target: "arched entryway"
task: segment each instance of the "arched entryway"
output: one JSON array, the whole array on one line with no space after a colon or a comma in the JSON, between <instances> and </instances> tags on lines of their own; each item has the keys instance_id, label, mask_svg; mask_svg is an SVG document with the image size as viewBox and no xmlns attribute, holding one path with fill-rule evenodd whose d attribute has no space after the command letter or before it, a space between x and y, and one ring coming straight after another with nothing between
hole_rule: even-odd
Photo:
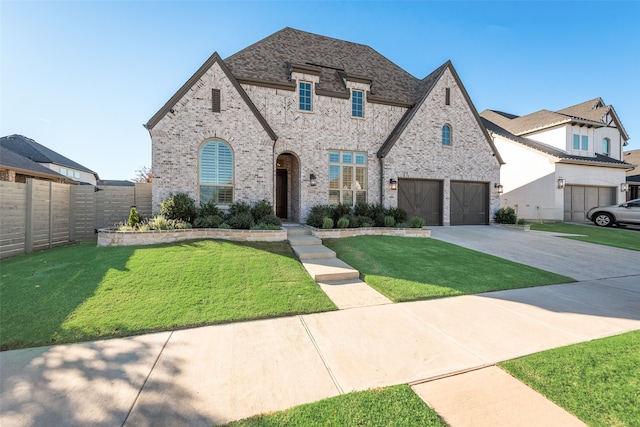
<instances>
[{"instance_id":1,"label":"arched entryway","mask_svg":"<svg viewBox=\"0 0 640 427\"><path fill-rule=\"evenodd\" d=\"M276 214L281 220L285 220L289 222L300 222L300 170L298 157L292 153L286 152L279 155L276 160L275 195L275 206Z\"/></svg>"}]
</instances>

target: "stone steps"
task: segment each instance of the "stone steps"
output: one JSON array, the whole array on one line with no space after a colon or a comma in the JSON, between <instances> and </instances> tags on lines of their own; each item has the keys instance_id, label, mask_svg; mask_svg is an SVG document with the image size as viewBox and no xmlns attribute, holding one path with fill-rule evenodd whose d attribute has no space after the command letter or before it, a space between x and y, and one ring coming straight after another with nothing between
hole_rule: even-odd
<instances>
[{"instance_id":1,"label":"stone steps","mask_svg":"<svg viewBox=\"0 0 640 427\"><path fill-rule=\"evenodd\" d=\"M302 261L302 264L316 282L330 282L354 279L359 279L359 272L334 256L333 258L315 259Z\"/></svg>"}]
</instances>

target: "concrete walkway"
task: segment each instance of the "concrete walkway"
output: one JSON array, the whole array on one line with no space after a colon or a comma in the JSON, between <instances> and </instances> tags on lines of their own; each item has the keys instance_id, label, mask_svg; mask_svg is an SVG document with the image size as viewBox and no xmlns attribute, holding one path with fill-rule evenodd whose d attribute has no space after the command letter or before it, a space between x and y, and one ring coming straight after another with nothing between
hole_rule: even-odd
<instances>
[{"instance_id":1,"label":"concrete walkway","mask_svg":"<svg viewBox=\"0 0 640 427\"><path fill-rule=\"evenodd\" d=\"M404 383L408 383L454 427L466 425L464 420L473 419L475 426L504 425L524 425L512 416L520 411L518 404L507 400L505 406L515 408L510 413L496 414L490 403L498 397L477 402L467 396L491 395L476 386L494 381L513 398L522 387L489 366L497 362L543 350L640 329L640 274L625 275L623 270L615 276L574 283L408 303L376 305L315 314L199 328L120 339L4 352L0 353L0 426L204 426L222 423L263 412L274 411L351 391ZM554 239L567 241L565 254L572 254L578 242L546 236L526 244L554 246ZM632 270L639 260L637 251L617 252ZM485 239L491 240L505 230L485 226ZM556 425L577 421L565 413L554 419ZM512 240L528 239L529 233L508 230ZM589 269L594 276L603 276L599 262ZM540 399L542 405L529 414L548 411L546 399ZM459 391L442 402L433 397L446 395L445 391ZM593 245L591 250L606 259L601 246ZM558 258L557 263L571 262L566 258ZM533 414L529 421L544 420ZM446 230L440 230L439 237L444 239Z\"/></svg>"}]
</instances>

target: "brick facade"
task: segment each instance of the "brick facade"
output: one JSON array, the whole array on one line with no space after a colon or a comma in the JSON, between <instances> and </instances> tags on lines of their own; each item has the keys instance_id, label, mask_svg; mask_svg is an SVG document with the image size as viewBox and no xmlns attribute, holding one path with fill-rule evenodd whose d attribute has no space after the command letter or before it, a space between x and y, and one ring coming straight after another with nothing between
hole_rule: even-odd
<instances>
[{"instance_id":1,"label":"brick facade","mask_svg":"<svg viewBox=\"0 0 640 427\"><path fill-rule=\"evenodd\" d=\"M315 91L320 75L294 70L290 76L292 85L286 86L254 84L241 80L241 89L278 138L274 141L245 100L230 76L219 62L214 62L149 130L152 138L153 206L157 212L160 203L171 192L186 192L199 201L199 149L204 142L212 138L220 138L232 147L234 158L234 201L254 202L265 198L276 205L276 169L281 168L288 171L289 220L303 222L310 208L317 204L327 204L329 200L329 150L363 151L367 156L367 201L397 207L397 190L391 190L387 184L390 178L406 177L443 180L444 185L443 224L449 224L449 180L480 181L490 183L498 182L500 165L472 106L467 101L457 79L448 68L444 72L386 156L378 158L379 151L410 107L401 103L379 103L367 102L371 84L357 79L349 80L345 78L346 90L356 89L364 91L364 118L351 117L351 98L319 95ZM299 111L297 85L300 80L313 82L311 112ZM452 127L452 145L444 148L441 143L441 127L446 123ZM221 111L217 114L212 111L212 89L220 89ZM491 211L499 206L498 195L491 193ZM445 105L445 88L451 88L451 104ZM317 177L317 186L311 186L309 180L311 173ZM289 155L276 166L281 154Z\"/></svg>"}]
</instances>

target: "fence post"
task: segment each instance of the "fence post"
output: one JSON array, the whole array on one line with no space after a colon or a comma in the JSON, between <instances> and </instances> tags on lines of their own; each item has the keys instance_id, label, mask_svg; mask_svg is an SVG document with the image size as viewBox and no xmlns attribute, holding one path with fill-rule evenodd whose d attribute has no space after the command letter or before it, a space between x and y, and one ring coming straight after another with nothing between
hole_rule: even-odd
<instances>
[{"instance_id":1,"label":"fence post","mask_svg":"<svg viewBox=\"0 0 640 427\"><path fill-rule=\"evenodd\" d=\"M53 186L51 180L48 183L49 194L48 219L48 247L51 248L53 247L52 243L53 237Z\"/></svg>"},{"instance_id":2,"label":"fence post","mask_svg":"<svg viewBox=\"0 0 640 427\"><path fill-rule=\"evenodd\" d=\"M33 179L28 177L26 185L26 210L25 214L26 218L25 225L25 252L29 253L33 251L34 227L34 223L33 219L34 215L33 192Z\"/></svg>"},{"instance_id":3,"label":"fence post","mask_svg":"<svg viewBox=\"0 0 640 427\"><path fill-rule=\"evenodd\" d=\"M75 205L77 192L76 189L78 186L74 185L70 187L69 196L69 242L75 242L76 236L76 212Z\"/></svg>"}]
</instances>

